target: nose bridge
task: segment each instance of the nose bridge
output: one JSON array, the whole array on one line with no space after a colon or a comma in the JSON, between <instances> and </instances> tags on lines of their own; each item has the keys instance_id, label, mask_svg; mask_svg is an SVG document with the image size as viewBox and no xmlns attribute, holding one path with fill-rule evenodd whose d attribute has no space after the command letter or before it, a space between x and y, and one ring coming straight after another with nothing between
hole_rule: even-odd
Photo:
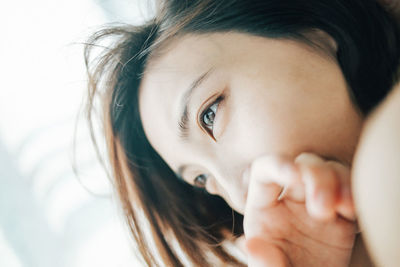
<instances>
[{"instance_id":1,"label":"nose bridge","mask_svg":"<svg viewBox=\"0 0 400 267\"><path fill-rule=\"evenodd\" d=\"M242 173L245 167L245 163L238 158L237 159L237 155L230 153L225 153L222 155L220 155L214 163L211 171L214 178L224 189L229 195L237 194L241 194L240 190L243 190L242 183Z\"/></svg>"}]
</instances>

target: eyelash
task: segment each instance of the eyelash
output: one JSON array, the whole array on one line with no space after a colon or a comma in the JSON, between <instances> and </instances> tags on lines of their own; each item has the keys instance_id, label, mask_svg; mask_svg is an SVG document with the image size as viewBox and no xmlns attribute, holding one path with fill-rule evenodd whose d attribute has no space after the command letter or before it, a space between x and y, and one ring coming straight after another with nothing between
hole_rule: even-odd
<instances>
[{"instance_id":1,"label":"eyelash","mask_svg":"<svg viewBox=\"0 0 400 267\"><path fill-rule=\"evenodd\" d=\"M204 130L206 130L211 137L215 140L213 133L214 120L218 111L218 107L220 103L224 100L224 96L222 95L221 95L213 102L202 111L199 117L199 119L200 123ZM212 122L212 126L207 126L207 125L204 121L204 117L208 112L210 110L214 113L214 117ZM216 105L215 111L210 108Z\"/></svg>"}]
</instances>

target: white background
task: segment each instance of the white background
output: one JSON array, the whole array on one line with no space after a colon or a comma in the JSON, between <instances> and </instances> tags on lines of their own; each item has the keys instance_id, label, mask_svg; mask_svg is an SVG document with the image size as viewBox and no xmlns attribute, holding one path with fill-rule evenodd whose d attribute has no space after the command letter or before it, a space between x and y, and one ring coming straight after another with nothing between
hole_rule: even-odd
<instances>
[{"instance_id":1,"label":"white background","mask_svg":"<svg viewBox=\"0 0 400 267\"><path fill-rule=\"evenodd\" d=\"M91 144L83 123L78 124L77 157L79 176L75 175L72 168L73 136L78 110L84 97L86 81L83 59L83 42L96 28L107 22L124 22L137 23L143 20L147 11L146 7L140 6L133 0L106 1L94 0L42 0L28 1L8 0L0 3L0 96L0 266L8 267L27 266L39 267L142 266L136 260L115 201L111 195L110 183L94 157Z\"/></svg>"}]
</instances>

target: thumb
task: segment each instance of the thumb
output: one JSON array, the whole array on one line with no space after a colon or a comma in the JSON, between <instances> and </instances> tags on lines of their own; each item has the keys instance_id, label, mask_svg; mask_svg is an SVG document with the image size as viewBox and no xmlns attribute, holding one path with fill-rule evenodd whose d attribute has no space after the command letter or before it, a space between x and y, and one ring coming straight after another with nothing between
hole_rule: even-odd
<instances>
[{"instance_id":1,"label":"thumb","mask_svg":"<svg viewBox=\"0 0 400 267\"><path fill-rule=\"evenodd\" d=\"M282 250L276 246L261 238L257 237L253 237L246 241L246 247L248 258L248 267L286 267L291 265Z\"/></svg>"}]
</instances>

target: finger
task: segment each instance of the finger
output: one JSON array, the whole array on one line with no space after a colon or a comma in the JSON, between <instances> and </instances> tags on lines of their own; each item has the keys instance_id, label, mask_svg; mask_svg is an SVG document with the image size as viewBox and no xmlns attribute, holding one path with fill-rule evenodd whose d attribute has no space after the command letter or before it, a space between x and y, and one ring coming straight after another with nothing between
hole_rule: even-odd
<instances>
[{"instance_id":1,"label":"finger","mask_svg":"<svg viewBox=\"0 0 400 267\"><path fill-rule=\"evenodd\" d=\"M265 214L271 208L280 203L279 198L282 192L282 186L290 184L292 174L288 171L283 169L287 167L287 164L293 164L293 162L286 158L279 156L264 156L259 158L253 162L250 168L250 177L245 211L244 224L244 229L247 237L253 237L262 230L259 229L260 225L257 220L260 214Z\"/></svg>"},{"instance_id":2,"label":"finger","mask_svg":"<svg viewBox=\"0 0 400 267\"><path fill-rule=\"evenodd\" d=\"M272 183L264 184L255 179L250 179L246 204L244 214L244 218L243 225L245 234L247 238L257 237L260 233L264 233L264 236L268 236L267 235L264 228L265 222L261 223L259 222L264 217L260 214L268 214L269 210L270 209L278 205L280 202L278 199L280 193L282 189L279 185Z\"/></svg>"},{"instance_id":3,"label":"finger","mask_svg":"<svg viewBox=\"0 0 400 267\"><path fill-rule=\"evenodd\" d=\"M246 241L246 248L248 255L248 267L282 267L289 266L289 262L284 253L279 248L265 240L260 238L255 237Z\"/></svg>"},{"instance_id":4,"label":"finger","mask_svg":"<svg viewBox=\"0 0 400 267\"><path fill-rule=\"evenodd\" d=\"M279 197L282 191L282 186L275 183L263 183L256 179L250 179L246 204L246 210L262 209L263 210L271 207L276 205L279 201Z\"/></svg>"},{"instance_id":5,"label":"finger","mask_svg":"<svg viewBox=\"0 0 400 267\"><path fill-rule=\"evenodd\" d=\"M352 194L350 186L346 186L348 187L342 187L341 190L341 196L340 200L337 205L336 209L338 214L345 218L346 219L351 221L355 221L356 219L356 215L353 198L352 199Z\"/></svg>"},{"instance_id":6,"label":"finger","mask_svg":"<svg viewBox=\"0 0 400 267\"><path fill-rule=\"evenodd\" d=\"M336 205L339 187L339 183L334 173L330 170L325 169L312 166L302 168L303 180L306 189L306 207L311 216L318 219L323 220L329 220L334 218L336 213L335 207Z\"/></svg>"},{"instance_id":7,"label":"finger","mask_svg":"<svg viewBox=\"0 0 400 267\"><path fill-rule=\"evenodd\" d=\"M331 219L335 217L335 208L338 197L340 186L340 182L334 170L330 167L328 168L324 159L312 153L303 153L294 160L300 167L301 176L305 185L306 197L306 207L309 214L316 219L325 220Z\"/></svg>"},{"instance_id":8,"label":"finger","mask_svg":"<svg viewBox=\"0 0 400 267\"><path fill-rule=\"evenodd\" d=\"M356 216L355 211L354 204L351 191L351 171L349 167L342 164L338 162L330 161L326 163L331 166L335 171L339 175L337 175L340 179L340 189L339 198L335 208L337 213L343 217L347 219L352 221L356 220Z\"/></svg>"},{"instance_id":9,"label":"finger","mask_svg":"<svg viewBox=\"0 0 400 267\"><path fill-rule=\"evenodd\" d=\"M332 186L327 188L332 192L336 192L334 198L336 202L333 208L335 212L346 219L354 221L356 217L351 191L350 167L340 162L332 160L325 161L323 158L311 153L303 153L294 160L298 164L304 164L318 168L318 167L322 169L327 167L332 170L332 175L329 177L335 177L339 183L338 187ZM312 203L312 194L316 194L310 187L318 185L309 185L307 186L308 197L307 206L310 214L312 214L319 218L324 219L332 218L332 210L329 210L329 214L325 216L319 216L317 203ZM332 194L327 192L327 197L332 199ZM311 184L313 179L307 181ZM318 178L316 174L314 178Z\"/></svg>"},{"instance_id":10,"label":"finger","mask_svg":"<svg viewBox=\"0 0 400 267\"><path fill-rule=\"evenodd\" d=\"M354 221L356 218L355 210L351 190L351 172L350 167L340 162L332 160L325 161L323 158L311 153L304 153L295 159L295 162L300 163L298 162L306 163L313 166L319 166L320 168L329 167L333 173L331 177L336 177L337 181L339 184L336 189L336 193L335 197L336 201L334 208L335 212L340 215L346 219ZM331 187L331 191L335 189L334 187ZM333 217L327 215L326 218Z\"/></svg>"},{"instance_id":11,"label":"finger","mask_svg":"<svg viewBox=\"0 0 400 267\"><path fill-rule=\"evenodd\" d=\"M282 197L282 193L284 193L285 197L291 195L295 197L293 189L294 185L299 181L301 182L298 167L294 164L293 159L284 156L268 155L269 156L264 156L257 159L252 163L250 171L250 180L254 180L255 186L263 186L262 190L265 190L269 191L269 197L266 191L262 194L267 197L264 205L269 203L273 204L277 199Z\"/></svg>"}]
</instances>

